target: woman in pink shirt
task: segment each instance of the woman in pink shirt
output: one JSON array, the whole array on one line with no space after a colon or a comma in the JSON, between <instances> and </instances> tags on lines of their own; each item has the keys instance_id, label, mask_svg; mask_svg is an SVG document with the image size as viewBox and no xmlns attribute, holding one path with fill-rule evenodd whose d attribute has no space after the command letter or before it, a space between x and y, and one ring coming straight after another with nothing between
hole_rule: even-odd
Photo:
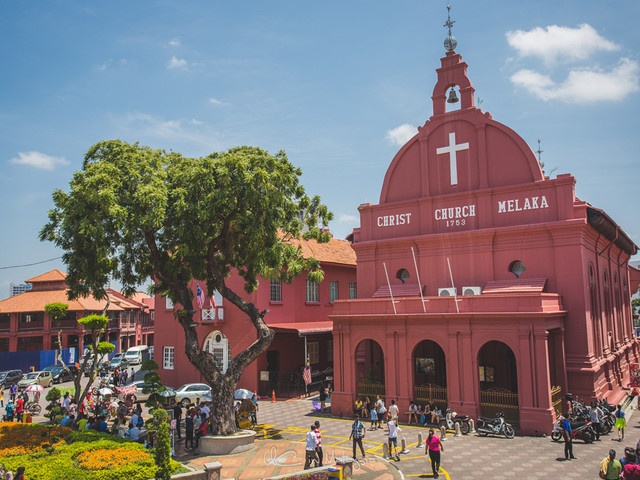
<instances>
[{"instance_id":1,"label":"woman in pink shirt","mask_svg":"<svg viewBox=\"0 0 640 480\"><path fill-rule=\"evenodd\" d=\"M438 473L440 466L440 457L441 453L444 449L439 436L434 435L434 429L429 429L429 435L425 443L425 454L430 460L434 476L434 478L438 478Z\"/></svg>"}]
</instances>

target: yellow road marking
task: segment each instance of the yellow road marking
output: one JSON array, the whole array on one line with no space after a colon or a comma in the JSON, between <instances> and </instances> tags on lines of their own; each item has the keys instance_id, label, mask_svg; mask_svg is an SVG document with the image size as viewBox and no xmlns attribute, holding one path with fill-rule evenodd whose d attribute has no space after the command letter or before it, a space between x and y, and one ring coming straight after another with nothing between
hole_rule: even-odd
<instances>
[{"instance_id":1,"label":"yellow road marking","mask_svg":"<svg viewBox=\"0 0 640 480\"><path fill-rule=\"evenodd\" d=\"M404 476L409 477L415 477L430 476L433 474L431 473L423 473L419 474L404 474ZM450 480L450 477L447 471L440 467L438 473L442 472L447 480Z\"/></svg>"}]
</instances>

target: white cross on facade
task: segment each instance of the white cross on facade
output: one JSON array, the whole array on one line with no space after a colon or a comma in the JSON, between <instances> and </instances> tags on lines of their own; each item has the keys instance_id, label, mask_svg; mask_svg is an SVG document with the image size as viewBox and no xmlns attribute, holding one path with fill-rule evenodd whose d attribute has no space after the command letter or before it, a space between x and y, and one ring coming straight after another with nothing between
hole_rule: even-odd
<instances>
[{"instance_id":1,"label":"white cross on facade","mask_svg":"<svg viewBox=\"0 0 640 480\"><path fill-rule=\"evenodd\" d=\"M455 132L451 132L449 135L449 146L437 148L436 153L439 154L449 154L450 164L451 181L451 185L457 185L458 182L457 177L457 169L456 152L469 149L469 143L465 143L456 145Z\"/></svg>"}]
</instances>

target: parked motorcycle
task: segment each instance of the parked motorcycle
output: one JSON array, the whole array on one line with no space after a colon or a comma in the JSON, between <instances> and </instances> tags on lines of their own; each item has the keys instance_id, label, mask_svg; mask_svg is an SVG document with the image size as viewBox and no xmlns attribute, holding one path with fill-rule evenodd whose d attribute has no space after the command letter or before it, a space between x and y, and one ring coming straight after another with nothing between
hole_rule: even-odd
<instances>
[{"instance_id":1,"label":"parked motorcycle","mask_svg":"<svg viewBox=\"0 0 640 480\"><path fill-rule=\"evenodd\" d=\"M593 424L590 422L584 422L572 423L571 424L572 431L571 435L573 439L578 439L582 440L586 443L592 443L596 437L596 433L593 428ZM552 440L558 442L562 440L563 436L562 422L565 418L561 417L554 423L554 427L551 436Z\"/></svg>"},{"instance_id":2,"label":"parked motorcycle","mask_svg":"<svg viewBox=\"0 0 640 480\"><path fill-rule=\"evenodd\" d=\"M507 438L511 439L515 437L515 432L512 426L504 420L504 412L499 412L493 420L485 417L478 417L476 429L479 435L484 436L491 434L497 435L502 434Z\"/></svg>"},{"instance_id":3,"label":"parked motorcycle","mask_svg":"<svg viewBox=\"0 0 640 480\"><path fill-rule=\"evenodd\" d=\"M444 418L441 419L438 426L443 427L448 430L455 430L455 424L459 422L461 433L465 435L469 433L470 429L469 417L466 415L459 415L458 416L456 412L452 412L448 407Z\"/></svg>"}]
</instances>

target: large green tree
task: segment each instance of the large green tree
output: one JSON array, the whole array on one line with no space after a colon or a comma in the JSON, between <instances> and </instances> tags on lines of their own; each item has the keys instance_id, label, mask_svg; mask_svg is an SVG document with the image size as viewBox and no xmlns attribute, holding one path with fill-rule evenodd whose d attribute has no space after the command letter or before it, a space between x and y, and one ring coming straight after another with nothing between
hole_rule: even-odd
<instances>
[{"instance_id":1,"label":"large green tree","mask_svg":"<svg viewBox=\"0 0 640 480\"><path fill-rule=\"evenodd\" d=\"M305 271L311 280L322 281L323 275L318 261L304 256L288 239L301 238L328 241L330 236L323 228L333 216L317 197L309 198L300 182L301 171L290 163L283 151L273 155L259 148L243 146L200 158L188 158L178 154L113 140L98 143L87 151L82 169L74 174L68 193L57 189L53 194L55 206L40 234L41 240L50 240L65 251L63 258L68 267L67 281L71 297L94 295L97 299L107 296L104 288L111 276L121 282L126 295L132 294L138 286L150 278L154 280L152 292L168 296L177 306L176 319L184 331L186 356L212 387L214 409L213 430L216 435L234 433L233 393L244 369L269 347L274 335L255 305L226 285L232 270L243 277L246 292L255 291L260 277L278 277L287 282ZM209 296L216 290L229 302L246 314L256 331L256 341L232 358L224 375L218 368L213 355L202 350L195 327L192 283L194 279L205 280Z\"/></svg>"}]
</instances>

